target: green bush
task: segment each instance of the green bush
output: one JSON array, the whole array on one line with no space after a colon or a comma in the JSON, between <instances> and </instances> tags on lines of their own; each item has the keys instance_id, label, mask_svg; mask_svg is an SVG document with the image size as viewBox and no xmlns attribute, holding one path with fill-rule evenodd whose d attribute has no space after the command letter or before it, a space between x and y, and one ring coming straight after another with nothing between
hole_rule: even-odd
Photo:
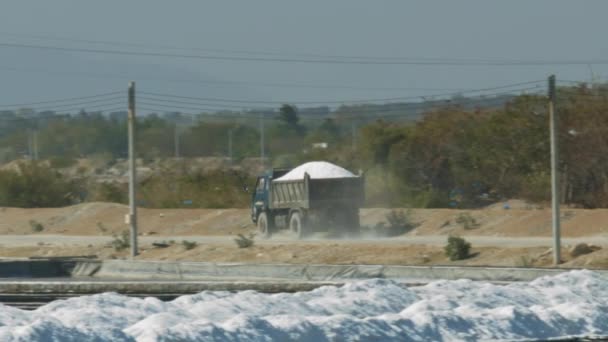
<instances>
[{"instance_id":1,"label":"green bush","mask_svg":"<svg viewBox=\"0 0 608 342\"><path fill-rule=\"evenodd\" d=\"M250 237L245 237L244 235L240 234L238 234L238 238L234 239L235 242L239 248L248 248L254 245L253 235L248 236Z\"/></svg>"},{"instance_id":2,"label":"green bush","mask_svg":"<svg viewBox=\"0 0 608 342\"><path fill-rule=\"evenodd\" d=\"M386 214L386 218L388 222L387 233L388 236L396 236L404 234L412 230L418 226L413 223L410 217L411 213L408 209L407 213L402 210L392 210Z\"/></svg>"},{"instance_id":3,"label":"green bush","mask_svg":"<svg viewBox=\"0 0 608 342\"><path fill-rule=\"evenodd\" d=\"M33 232L41 232L44 230L44 226L39 222L35 220L30 220L29 223L31 228Z\"/></svg>"},{"instance_id":4,"label":"green bush","mask_svg":"<svg viewBox=\"0 0 608 342\"><path fill-rule=\"evenodd\" d=\"M120 236L113 234L113 240L111 241L111 245L114 249L116 251L121 251L130 247L130 232L127 230L123 230Z\"/></svg>"},{"instance_id":5,"label":"green bush","mask_svg":"<svg viewBox=\"0 0 608 342\"><path fill-rule=\"evenodd\" d=\"M460 213L455 220L456 223L461 224L463 228L467 230L477 228L481 225L476 221L477 220L468 213Z\"/></svg>"},{"instance_id":6,"label":"green bush","mask_svg":"<svg viewBox=\"0 0 608 342\"><path fill-rule=\"evenodd\" d=\"M470 255L470 250L471 246L469 242L468 242L463 238L455 236L449 236L448 239L447 244L444 249L446 255L451 261L467 259Z\"/></svg>"},{"instance_id":7,"label":"green bush","mask_svg":"<svg viewBox=\"0 0 608 342\"><path fill-rule=\"evenodd\" d=\"M243 191L243 185L253 185L255 181L243 171L231 170L214 170L208 171L173 168L164 170L142 181L139 190L139 196L145 203L145 207L156 208L176 208L193 207L216 208L243 208L249 206L250 194ZM192 204L187 204L186 200L190 200Z\"/></svg>"},{"instance_id":8,"label":"green bush","mask_svg":"<svg viewBox=\"0 0 608 342\"><path fill-rule=\"evenodd\" d=\"M197 242L193 241L191 241L183 240L182 243L183 247L187 250L189 250L193 249L198 245Z\"/></svg>"},{"instance_id":9,"label":"green bush","mask_svg":"<svg viewBox=\"0 0 608 342\"><path fill-rule=\"evenodd\" d=\"M0 206L25 207L23 208L40 207L57 207L69 205L77 202L81 199L79 195L82 191L82 185L76 180L71 181L67 179L59 173L49 167L37 162L26 162L18 164L18 170L0 170Z\"/></svg>"},{"instance_id":10,"label":"green bush","mask_svg":"<svg viewBox=\"0 0 608 342\"><path fill-rule=\"evenodd\" d=\"M97 222L97 230L102 234L106 232L107 232L108 229L106 227L103 222Z\"/></svg>"}]
</instances>

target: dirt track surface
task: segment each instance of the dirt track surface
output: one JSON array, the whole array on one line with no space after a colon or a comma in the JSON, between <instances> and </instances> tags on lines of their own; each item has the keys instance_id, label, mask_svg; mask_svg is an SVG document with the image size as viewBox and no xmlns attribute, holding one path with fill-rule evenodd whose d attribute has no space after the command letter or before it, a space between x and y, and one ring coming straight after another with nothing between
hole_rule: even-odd
<instances>
[{"instance_id":1,"label":"dirt track surface","mask_svg":"<svg viewBox=\"0 0 608 342\"><path fill-rule=\"evenodd\" d=\"M551 264L551 217L550 210L512 200L507 211L500 204L482 210L412 209L409 216L419 226L408 234L391 238L372 238L367 235L357 239L340 240L317 234L308 240L296 241L288 234L282 233L268 240L255 239L254 247L239 249L233 240L239 234L247 235L256 232L247 209L139 209L141 259L234 262L342 263L381 264L453 264L519 266L545 266ZM120 258L128 256L126 251L116 251L110 246L113 236L129 228L123 221L128 208L123 205L108 203L87 203L70 207L34 209L0 208L0 257L60 256L71 255L96 255L101 258ZM587 267L608 267L608 209L589 210L562 208L562 253L566 266ZM446 259L442 249L449 235L463 235L473 246L473 257L463 261L451 262ZM386 220L387 209L362 209L361 220L366 235L374 230L370 228ZM605 248L574 258L569 255L570 247L582 242ZM457 220L462 213L475 218L476 225L471 229L466 229ZM196 248L186 249L182 240L197 242ZM169 242L167 248L152 247L152 242ZM43 227L42 232L33 232L36 222Z\"/></svg>"},{"instance_id":2,"label":"dirt track surface","mask_svg":"<svg viewBox=\"0 0 608 342\"><path fill-rule=\"evenodd\" d=\"M283 237L255 240L255 244L261 246L283 246L350 245L354 247L362 245L395 246L411 246L416 245L440 247L446 245L446 236L440 235L413 236L405 235L399 237L387 238L335 239L323 238L323 234L319 234L311 239L295 240L287 235ZM79 246L98 245L106 245L112 242L113 237L107 236L84 236L44 235L3 235L0 243L0 247L17 247L41 245L47 244L52 245ZM553 238L542 237L525 238L521 237L470 236L465 239L475 246L482 247L520 248L543 247L552 247ZM164 242L168 240L180 242L185 240L207 245L234 245L235 236L140 236L138 240L141 246L151 245L155 242ZM575 245L581 243L587 243L608 248L608 236L591 236L589 237L567 238L562 239L563 245Z\"/></svg>"},{"instance_id":3,"label":"dirt track surface","mask_svg":"<svg viewBox=\"0 0 608 342\"><path fill-rule=\"evenodd\" d=\"M502 209L502 205L496 205L485 209L473 210L433 209L410 209L410 217L418 226L410 235L480 235L523 237L551 237L551 213L549 209L528 205L519 201L513 201L509 210ZM124 217L128 210L127 206L111 203L86 203L64 208L21 209L17 208L0 208L0 234L32 234L31 222L36 221L43 225L45 234L80 235L111 235L127 228L124 222ZM231 235L253 232L254 228L251 222L249 209L146 209L138 208L140 233L144 235L178 235L182 236L197 235ZM597 209L591 210L562 208L562 237L578 237L608 234L608 209ZM372 227L381 222L386 222L386 215L391 209L375 208L361 209L361 225ZM466 230L457 221L461 214L470 215L479 226Z\"/></svg>"}]
</instances>

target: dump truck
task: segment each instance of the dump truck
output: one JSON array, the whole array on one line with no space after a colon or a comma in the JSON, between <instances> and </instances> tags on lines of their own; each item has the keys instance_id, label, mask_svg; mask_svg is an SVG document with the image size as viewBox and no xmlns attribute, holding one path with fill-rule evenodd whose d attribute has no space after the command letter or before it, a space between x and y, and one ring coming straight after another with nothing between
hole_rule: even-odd
<instances>
[{"instance_id":1,"label":"dump truck","mask_svg":"<svg viewBox=\"0 0 608 342\"><path fill-rule=\"evenodd\" d=\"M314 232L327 231L341 235L348 235L357 234L360 228L359 217L359 208L364 204L364 178L361 173L357 176L341 168L350 174L344 177L333 175L323 178L324 174L311 174L305 171L301 177L284 179L291 171L287 169L274 169L259 176L251 199L251 217L258 229L258 234L265 238L282 229L288 229L299 239L304 238Z\"/></svg>"}]
</instances>

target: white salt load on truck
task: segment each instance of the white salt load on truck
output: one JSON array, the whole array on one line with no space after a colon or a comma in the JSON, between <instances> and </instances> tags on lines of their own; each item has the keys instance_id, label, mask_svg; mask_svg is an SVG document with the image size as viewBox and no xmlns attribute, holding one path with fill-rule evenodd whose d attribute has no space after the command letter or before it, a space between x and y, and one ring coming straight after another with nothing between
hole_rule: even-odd
<instances>
[{"instance_id":1,"label":"white salt load on truck","mask_svg":"<svg viewBox=\"0 0 608 342\"><path fill-rule=\"evenodd\" d=\"M281 177L274 180L281 181L299 180L304 179L305 172L309 175L311 179L320 179L343 178L357 177L356 175L341 167L331 163L323 161L313 161L300 165Z\"/></svg>"}]
</instances>

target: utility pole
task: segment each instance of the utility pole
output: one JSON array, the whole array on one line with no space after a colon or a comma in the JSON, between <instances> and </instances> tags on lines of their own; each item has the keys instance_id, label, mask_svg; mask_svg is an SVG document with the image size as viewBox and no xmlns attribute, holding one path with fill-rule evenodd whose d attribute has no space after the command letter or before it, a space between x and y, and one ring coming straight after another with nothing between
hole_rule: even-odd
<instances>
[{"instance_id":1,"label":"utility pole","mask_svg":"<svg viewBox=\"0 0 608 342\"><path fill-rule=\"evenodd\" d=\"M556 95L555 88L555 76L551 75L548 80L548 93L549 101L548 105L549 111L550 128L551 172L552 200L552 215L553 245L554 264L557 266L561 263L561 248L560 225L560 207L559 184L558 164L559 158L558 141L558 120L557 115L555 112L555 99Z\"/></svg>"},{"instance_id":2,"label":"utility pole","mask_svg":"<svg viewBox=\"0 0 608 342\"><path fill-rule=\"evenodd\" d=\"M233 157L233 147L232 143L233 133L232 129L229 129L228 132L228 151L229 161L230 165L232 165Z\"/></svg>"},{"instance_id":3,"label":"utility pole","mask_svg":"<svg viewBox=\"0 0 608 342\"><path fill-rule=\"evenodd\" d=\"M135 193L136 183L136 173L135 150L135 129L136 123L135 100L135 82L131 81L130 80L128 88L128 144L129 166L129 203L130 209L128 217L128 222L130 225L130 234L131 256L133 258L138 255L137 234L137 213Z\"/></svg>"},{"instance_id":4,"label":"utility pole","mask_svg":"<svg viewBox=\"0 0 608 342\"><path fill-rule=\"evenodd\" d=\"M264 119L263 114L260 114L260 155L262 168L264 171L265 165L265 150L264 143L265 145L264 139L265 141L264 132Z\"/></svg>"}]
</instances>

